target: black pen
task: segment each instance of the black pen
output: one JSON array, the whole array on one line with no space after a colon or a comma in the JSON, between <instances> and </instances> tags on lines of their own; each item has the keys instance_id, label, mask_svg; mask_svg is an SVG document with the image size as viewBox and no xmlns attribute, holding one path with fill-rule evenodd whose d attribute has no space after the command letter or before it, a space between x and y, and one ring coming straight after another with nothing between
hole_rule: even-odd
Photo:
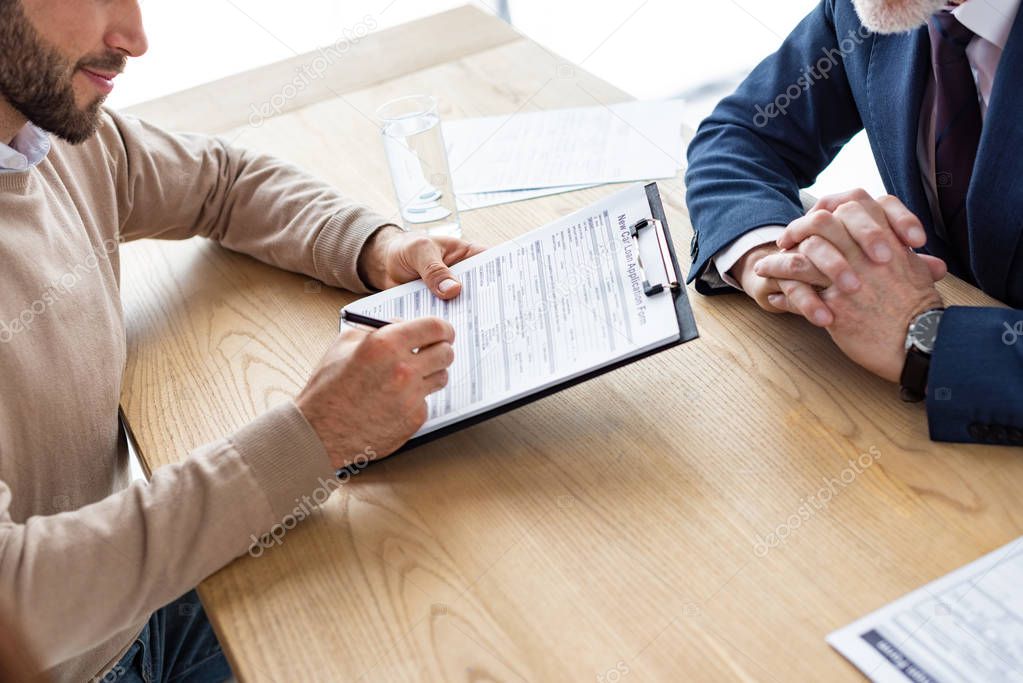
<instances>
[{"instance_id":1,"label":"black pen","mask_svg":"<svg viewBox=\"0 0 1023 683\"><path fill-rule=\"evenodd\" d=\"M379 329L393 323L368 316L352 312L342 308L340 315L341 321L351 324L355 324L367 326L372 328Z\"/></svg>"}]
</instances>

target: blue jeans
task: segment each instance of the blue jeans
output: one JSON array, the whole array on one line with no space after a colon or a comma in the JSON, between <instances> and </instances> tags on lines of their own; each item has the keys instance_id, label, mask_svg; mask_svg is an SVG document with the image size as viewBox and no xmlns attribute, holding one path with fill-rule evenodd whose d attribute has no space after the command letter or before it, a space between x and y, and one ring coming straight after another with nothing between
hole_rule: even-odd
<instances>
[{"instance_id":1,"label":"blue jeans","mask_svg":"<svg viewBox=\"0 0 1023 683\"><path fill-rule=\"evenodd\" d=\"M103 677L96 679L101 683L219 683L231 679L232 673L202 606L197 593L193 590L154 613L140 634L116 666Z\"/></svg>"}]
</instances>

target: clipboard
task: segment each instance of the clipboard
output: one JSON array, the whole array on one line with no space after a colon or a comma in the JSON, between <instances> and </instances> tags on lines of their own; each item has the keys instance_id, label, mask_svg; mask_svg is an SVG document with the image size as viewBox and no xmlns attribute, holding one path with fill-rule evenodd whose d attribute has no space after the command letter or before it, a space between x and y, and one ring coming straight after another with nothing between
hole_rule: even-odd
<instances>
[{"instance_id":1,"label":"clipboard","mask_svg":"<svg viewBox=\"0 0 1023 683\"><path fill-rule=\"evenodd\" d=\"M644 186L651 217L642 219L628 228L637 249L637 264L641 271L644 296L672 296L679 329L679 338L623 359L616 361L466 418L411 439L391 456L403 453L524 406L648 357L698 338L698 330L686 290L684 277L679 265L657 184L652 182ZM642 240L656 239L658 244L659 263L642 263L638 242Z\"/></svg>"}]
</instances>

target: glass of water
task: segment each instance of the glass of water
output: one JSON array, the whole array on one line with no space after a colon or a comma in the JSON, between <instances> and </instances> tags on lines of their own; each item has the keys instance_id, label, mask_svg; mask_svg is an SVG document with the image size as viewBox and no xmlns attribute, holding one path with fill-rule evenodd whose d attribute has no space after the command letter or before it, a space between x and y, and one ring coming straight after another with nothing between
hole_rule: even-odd
<instances>
[{"instance_id":1,"label":"glass of water","mask_svg":"<svg viewBox=\"0 0 1023 683\"><path fill-rule=\"evenodd\" d=\"M436 99L430 96L416 95L396 99L380 107L377 114L382 123L382 137L392 179L404 227L408 231L420 231L432 235L461 236L461 228Z\"/></svg>"}]
</instances>

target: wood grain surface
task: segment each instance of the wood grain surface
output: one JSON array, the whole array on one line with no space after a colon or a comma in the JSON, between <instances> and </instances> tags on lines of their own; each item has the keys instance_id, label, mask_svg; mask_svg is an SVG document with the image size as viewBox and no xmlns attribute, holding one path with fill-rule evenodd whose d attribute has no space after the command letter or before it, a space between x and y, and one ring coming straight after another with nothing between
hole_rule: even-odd
<instances>
[{"instance_id":1,"label":"wood grain surface","mask_svg":"<svg viewBox=\"0 0 1023 683\"><path fill-rule=\"evenodd\" d=\"M242 558L203 582L200 592L240 681L721 681L859 680L859 674L824 642L826 633L1016 537L1023 525L1018 499L1023 462L1013 449L931 443L923 406L900 403L895 388L847 361L823 332L792 316L766 315L744 296L703 297L689 290L702 338L360 472L313 516L260 558ZM294 396L336 332L337 310L354 296L269 267L204 241L128 244L123 257L123 287L130 355L122 406L149 468L184 459L192 448L230 433L263 411ZM367 55L355 46L349 63L370 66L256 127L245 125L252 97L277 91L283 71L274 66L138 108L151 119L193 130L207 130L290 159L386 213L396 210L372 111L393 96L423 92L437 94L445 119L617 102L628 96L471 8L375 34ZM474 241L496 245L616 190L603 187L463 214L464 233ZM691 231L680 178L659 183L680 259L687 259ZM420 52L437 30L453 23L473 38L439 56ZM941 285L952 303L990 304L986 296L959 281Z\"/></svg>"}]
</instances>

